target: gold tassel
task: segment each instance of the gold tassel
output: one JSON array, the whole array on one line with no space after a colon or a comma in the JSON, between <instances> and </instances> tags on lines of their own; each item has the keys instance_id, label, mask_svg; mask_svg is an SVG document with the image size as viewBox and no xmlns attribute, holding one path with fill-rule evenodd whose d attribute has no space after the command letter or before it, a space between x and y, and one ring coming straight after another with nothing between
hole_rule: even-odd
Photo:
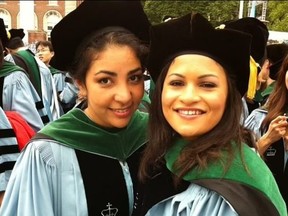
<instances>
[{"instance_id":1,"label":"gold tassel","mask_svg":"<svg viewBox=\"0 0 288 216\"><path fill-rule=\"evenodd\" d=\"M251 100L253 100L255 96L257 83L257 75L258 77L257 69L258 65L255 61L251 55L250 58L250 73L248 87L247 94L247 98Z\"/></svg>"},{"instance_id":2,"label":"gold tassel","mask_svg":"<svg viewBox=\"0 0 288 216\"><path fill-rule=\"evenodd\" d=\"M6 31L8 40L9 39L11 39L11 35L9 31L7 29Z\"/></svg>"}]
</instances>

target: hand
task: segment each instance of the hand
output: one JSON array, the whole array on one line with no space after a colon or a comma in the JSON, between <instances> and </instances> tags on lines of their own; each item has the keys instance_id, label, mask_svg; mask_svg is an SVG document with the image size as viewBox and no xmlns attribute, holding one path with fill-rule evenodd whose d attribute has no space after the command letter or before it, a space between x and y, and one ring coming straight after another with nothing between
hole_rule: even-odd
<instances>
[{"instance_id":1,"label":"hand","mask_svg":"<svg viewBox=\"0 0 288 216\"><path fill-rule=\"evenodd\" d=\"M286 127L286 132L283 137L283 141L285 146L285 150L288 151L288 127Z\"/></svg>"},{"instance_id":2,"label":"hand","mask_svg":"<svg viewBox=\"0 0 288 216\"><path fill-rule=\"evenodd\" d=\"M270 144L271 144L277 141L282 138L288 141L288 128L287 116L283 115L281 115L272 120L266 133L265 134L266 140L267 138L270 142Z\"/></svg>"}]
</instances>

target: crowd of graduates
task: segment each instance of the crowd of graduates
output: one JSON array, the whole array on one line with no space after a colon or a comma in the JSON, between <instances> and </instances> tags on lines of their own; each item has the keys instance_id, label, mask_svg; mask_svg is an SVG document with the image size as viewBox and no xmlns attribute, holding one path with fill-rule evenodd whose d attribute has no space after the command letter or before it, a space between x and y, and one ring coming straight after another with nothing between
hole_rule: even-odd
<instances>
[{"instance_id":1,"label":"crowd of graduates","mask_svg":"<svg viewBox=\"0 0 288 216\"><path fill-rule=\"evenodd\" d=\"M202 14L193 12L181 17L166 17L161 24L151 25L139 1L84 1L77 8L66 16L52 29L50 41L37 41L34 52L21 41L25 35L23 29L5 29L4 21L0 19L0 114L0 204L0 215L6 216L73 215L109 215L134 216L149 215L186 216L275 215L286 216L288 199L288 163L288 45L284 43L268 44L269 32L267 26L257 18L247 17L235 20L228 20L215 28Z\"/></svg>"},{"instance_id":2,"label":"crowd of graduates","mask_svg":"<svg viewBox=\"0 0 288 216\"><path fill-rule=\"evenodd\" d=\"M41 129L47 124L57 119L75 105L78 90L72 79L70 78L68 73L54 68L49 64L54 54L53 48L50 41L41 41L37 42L34 53L24 45L23 38L25 34L23 29L14 29L6 30L3 19L0 19L1 45L0 43L1 57L1 66L0 73L1 85L0 90L1 100L1 127L1 144L3 160L2 161L3 171L1 174L1 185L2 197L12 169L20 152L30 139Z\"/></svg>"}]
</instances>

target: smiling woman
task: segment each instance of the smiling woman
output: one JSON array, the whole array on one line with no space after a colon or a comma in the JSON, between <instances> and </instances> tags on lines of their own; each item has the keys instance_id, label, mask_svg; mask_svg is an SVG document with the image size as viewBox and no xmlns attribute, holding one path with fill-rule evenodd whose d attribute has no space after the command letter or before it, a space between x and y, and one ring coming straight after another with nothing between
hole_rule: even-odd
<instances>
[{"instance_id":1,"label":"smiling woman","mask_svg":"<svg viewBox=\"0 0 288 216\"><path fill-rule=\"evenodd\" d=\"M147 44L149 40L148 32L150 24L144 12L140 1L84 1L77 9L66 16L55 26L51 34L51 38L55 54L54 63L55 67L69 72L79 87L79 91L84 99L84 102L44 128L31 140L27 147L21 154L6 191L1 209L0 215L13 215L30 216L49 215L74 216L85 215L108 215L104 212L125 216L136 215L141 202L138 191L138 182L137 175L142 151L148 139L146 129L148 121L148 113L139 112L138 108L144 92L144 74L145 62L148 52ZM86 25L77 26L78 22ZM40 46L38 51L44 51Z\"/></svg>"},{"instance_id":2,"label":"smiling woman","mask_svg":"<svg viewBox=\"0 0 288 216\"><path fill-rule=\"evenodd\" d=\"M214 128L220 120L224 112L228 90L227 81L224 68L214 60L205 56L190 54L192 55L187 54L176 57L170 66L163 84L162 97L162 111L167 121L173 129L187 139L192 140L204 134Z\"/></svg>"},{"instance_id":3,"label":"smiling woman","mask_svg":"<svg viewBox=\"0 0 288 216\"><path fill-rule=\"evenodd\" d=\"M143 96L144 90L144 85L143 72L140 60L137 57L134 50L128 45L107 45L102 52L100 52L91 64L91 66L87 72L85 83L78 81L79 90L81 95L87 98L87 107L84 111L89 118L97 124L107 128L123 128L128 124L134 112L137 110ZM132 40L131 36L126 35L127 42ZM109 37L113 37L118 38L115 34L111 33ZM94 95L101 95L101 100L97 97Z\"/></svg>"},{"instance_id":4,"label":"smiling woman","mask_svg":"<svg viewBox=\"0 0 288 216\"><path fill-rule=\"evenodd\" d=\"M224 29L214 29L210 23L199 13L194 13L151 27L151 42L148 66L149 71L156 84L150 110L149 129L149 142L144 153L140 168L140 176L144 186L143 214L150 216L162 215L169 216L187 216L191 215L212 216L229 216L240 215L267 216L276 215L287 216L287 210L274 178L269 169L264 162L245 142L253 143L251 133L241 126L240 121L242 110L242 104L241 97L246 93L249 76L249 69L251 36L237 31Z\"/></svg>"}]
</instances>

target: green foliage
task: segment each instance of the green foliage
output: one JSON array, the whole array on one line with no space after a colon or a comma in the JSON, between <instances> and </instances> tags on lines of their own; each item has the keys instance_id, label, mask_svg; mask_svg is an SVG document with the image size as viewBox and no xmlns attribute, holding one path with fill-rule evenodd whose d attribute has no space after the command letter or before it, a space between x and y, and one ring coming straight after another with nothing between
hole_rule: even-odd
<instances>
[{"instance_id":1,"label":"green foliage","mask_svg":"<svg viewBox=\"0 0 288 216\"><path fill-rule=\"evenodd\" d=\"M238 18L239 14L240 1L222 0L223 1L207 0L142 0L143 5L148 17L152 24L160 23L165 15L170 15L176 17L182 16L193 11L201 13L204 16L215 26L217 26L226 21L236 19ZM269 30L280 31L288 31L288 15L287 11L288 7L288 1L268 1L268 5L266 13L266 19L268 22L268 26ZM248 1L244 1L243 17L249 16ZM258 5L256 8L256 16L258 17L262 15L262 5Z\"/></svg>"},{"instance_id":2,"label":"green foliage","mask_svg":"<svg viewBox=\"0 0 288 216\"><path fill-rule=\"evenodd\" d=\"M216 1L212 0L208 1L200 1L202 0L194 1L182 1L184 0L177 1L169 0L165 1L155 0L146 0L144 4L144 9L152 24L156 24L162 22L164 16L168 15L176 17L182 16L189 13L193 11L201 13L204 16L211 21L212 24L217 25L221 24L224 21L238 18L239 5L239 1L232 1L228 0L224 1Z\"/></svg>"},{"instance_id":3,"label":"green foliage","mask_svg":"<svg viewBox=\"0 0 288 216\"><path fill-rule=\"evenodd\" d=\"M213 1L209 3L206 8L206 13L207 13L211 23L215 26L217 26L221 24L226 21L230 20L234 20L238 18L239 14L239 1Z\"/></svg>"},{"instance_id":4,"label":"green foliage","mask_svg":"<svg viewBox=\"0 0 288 216\"><path fill-rule=\"evenodd\" d=\"M169 15L171 16L178 17L188 13L192 10L191 6L189 1L164 1L146 0L145 3L144 9L146 12L152 24L156 24L160 23L165 15Z\"/></svg>"},{"instance_id":5,"label":"green foliage","mask_svg":"<svg viewBox=\"0 0 288 216\"><path fill-rule=\"evenodd\" d=\"M287 12L288 6L288 1L269 1L268 4L267 14L268 26L269 30L279 31L283 31L288 32L288 24L287 26L288 20L288 16Z\"/></svg>"}]
</instances>

